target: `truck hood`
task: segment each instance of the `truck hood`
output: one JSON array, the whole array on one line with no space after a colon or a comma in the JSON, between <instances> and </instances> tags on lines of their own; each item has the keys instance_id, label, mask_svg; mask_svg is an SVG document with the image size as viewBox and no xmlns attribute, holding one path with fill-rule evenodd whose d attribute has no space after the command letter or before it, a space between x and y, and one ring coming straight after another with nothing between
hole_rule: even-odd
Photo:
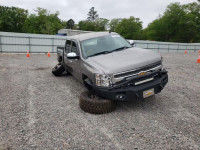
<instances>
[{"instance_id":1,"label":"truck hood","mask_svg":"<svg viewBox=\"0 0 200 150\"><path fill-rule=\"evenodd\" d=\"M133 47L120 51L118 51L106 54L99 55L91 57L88 58L88 62L104 72L106 74L113 74L131 70L145 66L159 61L161 60L161 56L158 54L149 50L138 48Z\"/></svg>"}]
</instances>

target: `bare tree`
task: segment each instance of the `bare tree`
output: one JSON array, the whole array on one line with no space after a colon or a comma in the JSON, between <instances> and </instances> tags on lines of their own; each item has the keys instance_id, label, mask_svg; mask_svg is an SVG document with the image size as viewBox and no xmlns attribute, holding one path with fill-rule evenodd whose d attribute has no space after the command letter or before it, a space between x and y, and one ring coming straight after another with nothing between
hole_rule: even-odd
<instances>
[{"instance_id":1,"label":"bare tree","mask_svg":"<svg viewBox=\"0 0 200 150\"><path fill-rule=\"evenodd\" d=\"M89 12L88 15L88 16L87 20L90 21L95 21L98 17L97 11L94 10L94 7L92 7Z\"/></svg>"}]
</instances>

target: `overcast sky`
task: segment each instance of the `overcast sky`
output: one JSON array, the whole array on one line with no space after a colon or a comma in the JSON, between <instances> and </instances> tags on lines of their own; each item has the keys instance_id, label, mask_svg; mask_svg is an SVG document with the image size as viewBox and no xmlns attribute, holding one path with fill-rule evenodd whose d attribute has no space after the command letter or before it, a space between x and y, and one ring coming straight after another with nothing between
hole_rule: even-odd
<instances>
[{"instance_id":1,"label":"overcast sky","mask_svg":"<svg viewBox=\"0 0 200 150\"><path fill-rule=\"evenodd\" d=\"M164 12L167 6L171 3L175 2L179 2L182 4L184 4L192 2L196 2L198 0L0 0L0 5L9 6L13 6L28 9L30 13L33 13L36 8L39 7L47 9L53 12L59 11L60 13L59 18L66 21L70 19L71 17L77 23L79 22L78 21L87 19L87 14L89 11L90 7L95 7L95 9L98 13L101 18L106 18L110 20L110 19L115 18L128 18L129 16L133 16L141 19L144 28L151 22Z\"/></svg>"}]
</instances>

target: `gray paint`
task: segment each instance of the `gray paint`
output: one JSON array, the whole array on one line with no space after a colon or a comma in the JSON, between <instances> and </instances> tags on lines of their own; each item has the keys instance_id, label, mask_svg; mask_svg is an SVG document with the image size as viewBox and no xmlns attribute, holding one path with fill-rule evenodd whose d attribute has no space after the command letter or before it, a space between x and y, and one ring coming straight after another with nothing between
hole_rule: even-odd
<instances>
[{"instance_id":1,"label":"gray paint","mask_svg":"<svg viewBox=\"0 0 200 150\"><path fill-rule=\"evenodd\" d=\"M114 79L113 75L119 73L136 69L141 68L159 61L161 61L161 56L158 54L154 52L147 50L144 49L131 47L120 51L116 51L108 54L104 54L91 57L84 59L82 55L81 54L82 51L80 45L80 41L89 39L101 36L105 36L109 34L110 33L104 32L100 32L98 33L92 33L84 34L80 36L76 36L68 37L68 40L76 40L77 43L79 48L80 54L80 58L78 59L69 59L68 60L66 51L64 49L63 55L62 53L63 49L58 49L57 53L58 57L62 57L63 58L62 65L76 78L81 82L83 82L83 76L87 76L94 84L95 82L95 74L103 74L110 75L114 84L118 81L122 80L123 78L116 80ZM117 33L113 33L111 34L115 34Z\"/></svg>"},{"instance_id":2,"label":"gray paint","mask_svg":"<svg viewBox=\"0 0 200 150\"><path fill-rule=\"evenodd\" d=\"M154 63L160 60L162 60L161 59L160 55L151 51L139 48L130 48L122 51L117 51L109 54L101 55L96 56L88 58L86 61L93 64L94 63L99 68L106 74L114 74L126 71L131 70L142 67L148 64Z\"/></svg>"},{"instance_id":3,"label":"gray paint","mask_svg":"<svg viewBox=\"0 0 200 150\"><path fill-rule=\"evenodd\" d=\"M89 39L96 38L97 37L104 36L112 34L113 35L118 33L112 32L113 33L105 32L93 32L91 33L81 34L79 35L69 36L70 39L75 39L79 41L83 41Z\"/></svg>"}]
</instances>

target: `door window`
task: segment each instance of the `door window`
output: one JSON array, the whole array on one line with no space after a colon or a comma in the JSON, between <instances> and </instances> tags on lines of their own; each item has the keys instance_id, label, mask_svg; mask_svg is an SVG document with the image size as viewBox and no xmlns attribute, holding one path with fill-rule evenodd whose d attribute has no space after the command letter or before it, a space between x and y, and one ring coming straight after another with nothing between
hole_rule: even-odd
<instances>
[{"instance_id":1,"label":"door window","mask_svg":"<svg viewBox=\"0 0 200 150\"><path fill-rule=\"evenodd\" d=\"M78 48L75 42L73 41L72 40L72 45L71 52L73 52L77 54L78 56L79 53Z\"/></svg>"},{"instance_id":2,"label":"door window","mask_svg":"<svg viewBox=\"0 0 200 150\"><path fill-rule=\"evenodd\" d=\"M71 43L71 41L69 40L66 41L66 45L65 49L66 53L70 53Z\"/></svg>"}]
</instances>

